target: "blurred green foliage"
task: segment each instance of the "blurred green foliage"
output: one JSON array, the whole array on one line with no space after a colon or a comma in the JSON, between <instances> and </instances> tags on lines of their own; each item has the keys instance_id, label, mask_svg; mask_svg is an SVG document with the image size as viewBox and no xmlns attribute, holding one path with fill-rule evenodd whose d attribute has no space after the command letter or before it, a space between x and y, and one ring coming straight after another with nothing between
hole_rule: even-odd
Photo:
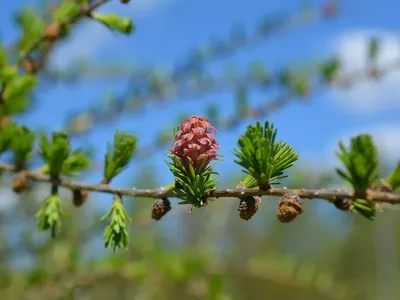
<instances>
[{"instance_id":1,"label":"blurred green foliage","mask_svg":"<svg viewBox=\"0 0 400 300\"><path fill-rule=\"evenodd\" d=\"M27 226L14 230L16 238L10 243L3 243L6 228L23 220L29 224L35 221L28 212L39 205L27 199L36 197L37 190L20 197L18 204L6 214L0 213L1 228L0 292L4 299L97 299L267 299L380 299L380 289L389 289L393 295L399 295L398 277L386 278L386 274L391 274L399 266L388 262L400 261L400 252L386 249L389 245L400 244L400 219L392 212L388 212L373 223L352 214L343 214L327 207L328 203L306 204L305 211L295 222L283 225L276 220L276 198L267 196L252 222L245 223L236 216L237 199L213 202L208 210L201 210L189 215L186 208L175 207L159 224L150 220L151 202L146 199L126 200L127 210L133 221L129 225L132 233L128 250L110 254L102 250L101 242L95 237L103 228L96 215L96 196L92 197L83 210L78 210L71 205L65 204L65 210L75 216L65 220L64 229L56 243L36 238L34 227ZM289 184L294 187L319 187L321 182L334 183L328 176L311 168L302 168L290 173L294 179ZM156 170L148 165L143 165L144 172L133 181L134 185L143 188L158 186ZM22 258L29 263L22 268L10 272L11 265ZM221 184L232 187L242 175L238 175ZM326 211L321 213L322 205Z\"/></svg>"}]
</instances>

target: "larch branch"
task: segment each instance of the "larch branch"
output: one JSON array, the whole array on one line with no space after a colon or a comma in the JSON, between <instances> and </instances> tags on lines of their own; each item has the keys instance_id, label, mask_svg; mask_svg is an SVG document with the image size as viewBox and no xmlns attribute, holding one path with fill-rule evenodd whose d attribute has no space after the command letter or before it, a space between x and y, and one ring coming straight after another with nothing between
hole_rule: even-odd
<instances>
[{"instance_id":1,"label":"larch branch","mask_svg":"<svg viewBox=\"0 0 400 300\"><path fill-rule=\"evenodd\" d=\"M264 190L256 188L248 189L232 188L234 189L215 189L210 191L209 197L214 198L221 198L234 197L239 198L255 196L282 196L288 193L293 193L298 195L304 199L324 199L330 202L342 199L357 199L352 190L338 188L334 189L291 189L284 187L280 188L272 188L268 190ZM65 179L52 179L48 176L38 171L32 171L26 170L25 173L30 180L38 182L44 182L56 184L63 187L71 190L75 190L79 189L88 191L122 195L127 196L149 198L163 198L174 197L173 192L164 188L152 189L143 189L131 188L115 187L105 184L91 184ZM367 191L367 199L371 201L394 204L400 204L400 194L372 191ZM16 168L10 164L0 164L0 171L11 172L16 172Z\"/></svg>"}]
</instances>

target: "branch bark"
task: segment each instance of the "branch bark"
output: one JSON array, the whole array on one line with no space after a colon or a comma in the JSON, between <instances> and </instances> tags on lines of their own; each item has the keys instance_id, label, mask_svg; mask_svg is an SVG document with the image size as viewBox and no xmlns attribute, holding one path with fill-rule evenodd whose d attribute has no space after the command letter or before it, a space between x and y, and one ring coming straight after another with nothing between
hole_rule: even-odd
<instances>
[{"instance_id":1,"label":"branch bark","mask_svg":"<svg viewBox=\"0 0 400 300\"><path fill-rule=\"evenodd\" d=\"M239 198L257 196L282 196L288 193L294 193L304 199L324 199L330 202L342 199L357 199L352 190L338 188L336 189L292 189L284 187L280 188L272 188L268 190L262 190L257 188L249 189L234 188L230 189L215 189L210 191L209 198L225 198L230 197ZM80 189L88 191L122 195L127 196L149 198L163 198L174 197L173 192L162 187L157 189L143 189L115 187L105 184L92 184L65 179L52 179L48 176L37 171L30 171L25 171L27 178L33 181L51 183L72 190ZM367 191L367 200L383 203L400 204L400 194L374 191ZM0 164L0 171L12 172L16 172L16 168L10 164Z\"/></svg>"}]
</instances>

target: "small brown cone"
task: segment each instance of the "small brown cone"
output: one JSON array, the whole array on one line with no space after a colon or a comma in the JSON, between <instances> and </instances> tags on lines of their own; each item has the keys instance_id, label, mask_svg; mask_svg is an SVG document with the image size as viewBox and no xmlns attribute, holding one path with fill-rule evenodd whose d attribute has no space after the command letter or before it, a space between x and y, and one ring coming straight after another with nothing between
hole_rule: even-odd
<instances>
[{"instance_id":1,"label":"small brown cone","mask_svg":"<svg viewBox=\"0 0 400 300\"><path fill-rule=\"evenodd\" d=\"M47 39L52 41L56 39L60 36L61 32L61 30L60 25L56 24L51 24L47 26L46 27L44 31L45 35L45 36Z\"/></svg>"},{"instance_id":2,"label":"small brown cone","mask_svg":"<svg viewBox=\"0 0 400 300\"><path fill-rule=\"evenodd\" d=\"M22 65L25 71L30 74L36 74L38 69L38 65L37 62L30 58L27 58L22 61Z\"/></svg>"},{"instance_id":3,"label":"small brown cone","mask_svg":"<svg viewBox=\"0 0 400 300\"><path fill-rule=\"evenodd\" d=\"M262 200L262 198L258 196L253 196L255 197L251 197L241 198L240 201L239 206L237 210L239 211L239 217L242 219L247 221L251 219L258 210L260 204Z\"/></svg>"},{"instance_id":4,"label":"small brown cone","mask_svg":"<svg viewBox=\"0 0 400 300\"><path fill-rule=\"evenodd\" d=\"M12 188L14 192L19 194L20 193L29 188L28 180L25 172L24 172L17 173L12 182Z\"/></svg>"},{"instance_id":5,"label":"small brown cone","mask_svg":"<svg viewBox=\"0 0 400 300\"><path fill-rule=\"evenodd\" d=\"M78 189L77 190L73 190L73 203L75 207L81 207L86 201L88 197L88 192L84 190Z\"/></svg>"},{"instance_id":6,"label":"small brown cone","mask_svg":"<svg viewBox=\"0 0 400 300\"><path fill-rule=\"evenodd\" d=\"M155 200L155 201L152 208L152 212L151 216L154 220L158 221L163 217L172 209L170 201L166 198L159 198Z\"/></svg>"},{"instance_id":7,"label":"small brown cone","mask_svg":"<svg viewBox=\"0 0 400 300\"><path fill-rule=\"evenodd\" d=\"M120 0L120 2L124 4L127 4L131 1L129 0Z\"/></svg>"},{"instance_id":8,"label":"small brown cone","mask_svg":"<svg viewBox=\"0 0 400 300\"><path fill-rule=\"evenodd\" d=\"M277 216L280 222L287 223L293 221L297 216L303 212L303 208L301 198L296 194L292 193L288 193L281 197L281 198L278 203L278 211Z\"/></svg>"}]
</instances>

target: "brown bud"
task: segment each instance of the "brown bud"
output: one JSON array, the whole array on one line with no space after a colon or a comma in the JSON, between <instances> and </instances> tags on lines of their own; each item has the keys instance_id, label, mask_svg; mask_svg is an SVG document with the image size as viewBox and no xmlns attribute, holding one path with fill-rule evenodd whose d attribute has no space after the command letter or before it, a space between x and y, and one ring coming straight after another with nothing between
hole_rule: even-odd
<instances>
[{"instance_id":1,"label":"brown bud","mask_svg":"<svg viewBox=\"0 0 400 300\"><path fill-rule=\"evenodd\" d=\"M239 206L237 210L239 211L239 217L242 219L247 221L251 219L258 210L260 204L262 200L262 198L258 196L253 196L255 197L251 197L241 198L240 201Z\"/></svg>"},{"instance_id":2,"label":"brown bud","mask_svg":"<svg viewBox=\"0 0 400 300\"><path fill-rule=\"evenodd\" d=\"M126 4L130 2L130 0L120 0L121 3Z\"/></svg>"},{"instance_id":3,"label":"brown bud","mask_svg":"<svg viewBox=\"0 0 400 300\"><path fill-rule=\"evenodd\" d=\"M17 173L12 182L12 188L14 192L19 194L28 188L29 188L28 180L25 172L22 171L22 172Z\"/></svg>"},{"instance_id":4,"label":"brown bud","mask_svg":"<svg viewBox=\"0 0 400 300\"><path fill-rule=\"evenodd\" d=\"M323 7L323 14L325 17L329 17L334 16L337 12L337 8L338 10L337 4L335 0L328 0L328 1Z\"/></svg>"},{"instance_id":5,"label":"brown bud","mask_svg":"<svg viewBox=\"0 0 400 300\"><path fill-rule=\"evenodd\" d=\"M382 192L391 193L393 191L391 186L387 183L385 181L381 180L381 186L376 185L372 185L367 189L371 191Z\"/></svg>"},{"instance_id":6,"label":"brown bud","mask_svg":"<svg viewBox=\"0 0 400 300\"><path fill-rule=\"evenodd\" d=\"M103 177L101 181L101 184L109 184L109 180L104 177Z\"/></svg>"},{"instance_id":7,"label":"brown bud","mask_svg":"<svg viewBox=\"0 0 400 300\"><path fill-rule=\"evenodd\" d=\"M271 183L269 181L268 183L264 185L260 185L259 188L261 190L270 190L272 187Z\"/></svg>"},{"instance_id":8,"label":"brown bud","mask_svg":"<svg viewBox=\"0 0 400 300\"><path fill-rule=\"evenodd\" d=\"M172 209L170 201L166 198L159 198L155 200L155 201L152 208L152 212L151 216L154 220L158 221L163 217Z\"/></svg>"},{"instance_id":9,"label":"brown bud","mask_svg":"<svg viewBox=\"0 0 400 300\"><path fill-rule=\"evenodd\" d=\"M202 200L201 205L201 207L203 207L207 206L209 202L207 197L206 197Z\"/></svg>"},{"instance_id":10,"label":"brown bud","mask_svg":"<svg viewBox=\"0 0 400 300\"><path fill-rule=\"evenodd\" d=\"M22 61L22 65L25 71L30 74L36 74L37 70L38 70L38 66L37 62L30 58L27 58Z\"/></svg>"},{"instance_id":11,"label":"brown bud","mask_svg":"<svg viewBox=\"0 0 400 300\"><path fill-rule=\"evenodd\" d=\"M296 194L292 193L288 193L281 197L281 198L278 203L278 211L277 216L279 220L280 221L284 223L290 222L296 218L297 216L303 212L303 208L301 198Z\"/></svg>"},{"instance_id":12,"label":"brown bud","mask_svg":"<svg viewBox=\"0 0 400 300\"><path fill-rule=\"evenodd\" d=\"M386 185L383 185L380 189L381 192L390 193L394 192L393 191L393 188L388 184L384 184Z\"/></svg>"},{"instance_id":13,"label":"brown bud","mask_svg":"<svg viewBox=\"0 0 400 300\"><path fill-rule=\"evenodd\" d=\"M353 200L351 199L338 199L333 202L333 203L337 209L344 211L352 211L354 206L353 205Z\"/></svg>"},{"instance_id":14,"label":"brown bud","mask_svg":"<svg viewBox=\"0 0 400 300\"><path fill-rule=\"evenodd\" d=\"M3 117L1 118L0 119L0 129L3 128L5 128L10 120L10 117ZM1 109L1 105L0 103L0 107Z\"/></svg>"},{"instance_id":15,"label":"brown bud","mask_svg":"<svg viewBox=\"0 0 400 300\"><path fill-rule=\"evenodd\" d=\"M83 205L86 201L89 193L87 191L79 189L75 189L77 190L73 190L73 202L74 206L79 207Z\"/></svg>"},{"instance_id":16,"label":"brown bud","mask_svg":"<svg viewBox=\"0 0 400 300\"><path fill-rule=\"evenodd\" d=\"M60 35L61 31L60 25L56 24L51 24L47 26L46 26L44 31L45 35L45 37L49 40L53 40L57 39Z\"/></svg>"}]
</instances>

